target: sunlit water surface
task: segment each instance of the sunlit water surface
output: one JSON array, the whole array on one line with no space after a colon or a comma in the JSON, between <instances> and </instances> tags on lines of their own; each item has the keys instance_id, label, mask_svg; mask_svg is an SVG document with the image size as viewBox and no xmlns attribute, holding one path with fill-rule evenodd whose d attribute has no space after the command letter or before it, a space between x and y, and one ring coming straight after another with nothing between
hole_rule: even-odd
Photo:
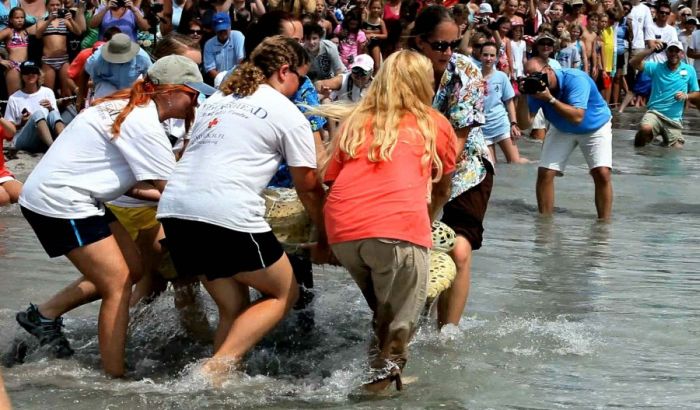
<instances>
[{"instance_id":1,"label":"sunlit water surface","mask_svg":"<svg viewBox=\"0 0 700 410\"><path fill-rule=\"evenodd\" d=\"M216 390L197 376L198 361L211 354L211 345L188 334L180 321L169 291L150 305L133 310L128 347L128 378L113 381L100 374L96 335L96 303L65 315L66 333L77 354L69 360L56 360L31 344L25 362L3 370L10 395L17 409L68 409L277 408L561 408L700 408L700 240L700 140L689 130L687 148L680 152L657 147L632 149L633 131L641 115L635 112L615 119L614 150L615 219L609 224L595 223L592 184L580 152L573 155L565 176L557 180L557 212L551 220L537 217L534 193L536 165L512 166L499 164L487 218L484 247L474 256L472 290L468 308L459 327L448 327L439 335L427 322L411 346L411 357L405 373L411 381L404 392L369 398L357 392L363 373L370 314L358 290L348 275L338 268L316 267L315 328L304 333L297 312L289 317L253 351L247 360L247 372ZM0 347L6 354L18 340L31 341L15 323L14 315L31 301L40 302L77 276L76 271L65 259L49 260L16 208L0 213ZM522 155L535 159L539 157L540 144L521 141ZM215 324L216 314L211 300L202 292L210 323ZM700 123L693 112L687 127Z\"/></svg>"}]
</instances>

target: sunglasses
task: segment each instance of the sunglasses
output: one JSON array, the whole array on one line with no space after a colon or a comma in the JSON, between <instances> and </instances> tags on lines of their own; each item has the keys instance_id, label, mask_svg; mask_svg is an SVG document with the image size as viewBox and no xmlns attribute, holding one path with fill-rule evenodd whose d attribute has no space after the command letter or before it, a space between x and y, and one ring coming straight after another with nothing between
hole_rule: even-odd
<instances>
[{"instance_id":1,"label":"sunglasses","mask_svg":"<svg viewBox=\"0 0 700 410\"><path fill-rule=\"evenodd\" d=\"M688 13L682 13L684 14L680 14L680 16L687 17L692 15Z\"/></svg>"},{"instance_id":2,"label":"sunglasses","mask_svg":"<svg viewBox=\"0 0 700 410\"><path fill-rule=\"evenodd\" d=\"M435 51L444 52L448 49L455 50L461 44L462 38L450 42L448 41L440 41L428 42L428 44L431 48L431 49Z\"/></svg>"},{"instance_id":3,"label":"sunglasses","mask_svg":"<svg viewBox=\"0 0 700 410\"><path fill-rule=\"evenodd\" d=\"M537 45L549 47L554 47L554 43L549 41L541 41L543 42L539 42Z\"/></svg>"},{"instance_id":4,"label":"sunglasses","mask_svg":"<svg viewBox=\"0 0 700 410\"><path fill-rule=\"evenodd\" d=\"M196 30L192 29L188 32L192 35L201 35L203 31L201 30Z\"/></svg>"},{"instance_id":5,"label":"sunglasses","mask_svg":"<svg viewBox=\"0 0 700 410\"><path fill-rule=\"evenodd\" d=\"M369 73L370 72L366 71L360 67L353 67L351 71L353 75L359 76L360 77L364 77L369 75Z\"/></svg>"},{"instance_id":6,"label":"sunglasses","mask_svg":"<svg viewBox=\"0 0 700 410\"><path fill-rule=\"evenodd\" d=\"M658 10L657 15L662 16L666 16L670 14L670 12L667 12L659 11Z\"/></svg>"}]
</instances>

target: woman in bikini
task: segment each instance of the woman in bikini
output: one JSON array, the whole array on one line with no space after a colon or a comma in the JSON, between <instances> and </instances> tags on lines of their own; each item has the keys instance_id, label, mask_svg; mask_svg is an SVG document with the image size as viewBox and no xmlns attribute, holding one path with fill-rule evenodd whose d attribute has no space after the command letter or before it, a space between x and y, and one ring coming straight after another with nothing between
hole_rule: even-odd
<instances>
[{"instance_id":1,"label":"woman in bikini","mask_svg":"<svg viewBox=\"0 0 700 410\"><path fill-rule=\"evenodd\" d=\"M8 51L8 60L4 60L0 61L6 70L5 76L8 94L11 95L21 87L20 82L20 64L28 59L28 39L29 35L28 30L24 29L25 21L25 12L19 7L14 7L9 14L9 26L0 32L0 43L4 43ZM31 26L29 30L34 30L36 26Z\"/></svg>"},{"instance_id":2,"label":"woman in bikini","mask_svg":"<svg viewBox=\"0 0 700 410\"><path fill-rule=\"evenodd\" d=\"M44 82L45 86L53 90L55 89L57 73L60 80L61 91L61 95L65 97L72 95L76 87L74 82L68 76L69 61L68 50L68 33L71 32L76 35L82 34L80 28L73 19L73 15L69 10L62 8L62 4L60 0L48 0L47 5L49 12L49 16L41 22L37 23L36 34L37 38L43 39L42 66L42 70L45 76Z\"/></svg>"}]
</instances>

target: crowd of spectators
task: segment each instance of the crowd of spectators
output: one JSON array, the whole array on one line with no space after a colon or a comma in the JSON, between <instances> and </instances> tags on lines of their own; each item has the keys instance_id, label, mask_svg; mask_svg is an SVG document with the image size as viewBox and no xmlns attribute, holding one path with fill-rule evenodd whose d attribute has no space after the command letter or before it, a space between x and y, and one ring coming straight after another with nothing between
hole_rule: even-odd
<instances>
[{"instance_id":1,"label":"crowd of spectators","mask_svg":"<svg viewBox=\"0 0 700 410\"><path fill-rule=\"evenodd\" d=\"M315 89L319 102L341 99L358 102L387 55L407 46L417 14L435 2L449 8L460 29L461 41L452 47L482 66L481 47L490 42L496 47L495 68L511 85L516 102L519 95L517 79L523 76L525 63L533 56L544 58L552 68L576 68L590 76L608 104L622 112L627 106L646 106L652 90L652 78L629 64L629 60L646 50L653 50L644 61L665 63L667 44L681 43L681 62L700 67L700 33L697 29L697 3L629 0L568 0L564 2L545 0L435 1L425 0L165 0L162 4L149 0L46 0L0 0L0 66L5 72L5 83L0 85L0 100L4 101L4 117L18 130L12 148L44 152L68 122L94 99L128 87L149 69L158 43L172 52L173 46L200 49L199 65L206 81L217 87L250 52L246 43L258 44L257 38L273 28L295 21L299 26L289 26L311 57L311 68L303 89ZM541 114L533 121L530 137L543 139L548 124Z\"/></svg>"}]
</instances>

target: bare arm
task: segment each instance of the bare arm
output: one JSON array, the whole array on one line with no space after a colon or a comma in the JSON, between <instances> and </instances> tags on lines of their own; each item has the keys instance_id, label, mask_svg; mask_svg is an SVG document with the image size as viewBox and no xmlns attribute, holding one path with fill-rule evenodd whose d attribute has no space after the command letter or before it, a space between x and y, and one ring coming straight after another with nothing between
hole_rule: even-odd
<instances>
[{"instance_id":1,"label":"bare arm","mask_svg":"<svg viewBox=\"0 0 700 410\"><path fill-rule=\"evenodd\" d=\"M526 95L522 95L518 100L516 115L518 125L520 129L525 129L530 128L534 119L535 115L530 113L527 101L528 97Z\"/></svg>"},{"instance_id":2,"label":"bare arm","mask_svg":"<svg viewBox=\"0 0 700 410\"><path fill-rule=\"evenodd\" d=\"M449 173L442 176L440 180L432 184L431 201L428 205L428 211L431 222L435 221L440 211L448 200L451 194L452 180L452 173Z\"/></svg>"},{"instance_id":3,"label":"bare arm","mask_svg":"<svg viewBox=\"0 0 700 410\"><path fill-rule=\"evenodd\" d=\"M116 5L116 2L114 0L110 0L110 1L107 6L104 7L97 12L93 14L90 20L89 26L92 28L99 28L102 22L104 17L109 10L111 5Z\"/></svg>"},{"instance_id":4,"label":"bare arm","mask_svg":"<svg viewBox=\"0 0 700 410\"><path fill-rule=\"evenodd\" d=\"M651 55L654 51L653 47L652 49L646 49L642 51L629 60L629 64L635 69L640 71L644 69L644 60L647 56Z\"/></svg>"},{"instance_id":5,"label":"bare arm","mask_svg":"<svg viewBox=\"0 0 700 410\"><path fill-rule=\"evenodd\" d=\"M259 17L266 13L266 10L262 0L255 0L255 2L253 3L251 8L254 14L258 17Z\"/></svg>"},{"instance_id":6,"label":"bare arm","mask_svg":"<svg viewBox=\"0 0 700 410\"><path fill-rule=\"evenodd\" d=\"M15 134L16 133L16 129L15 125L11 122L5 119L0 117L0 125L3 129L5 133L5 137L7 140L11 140Z\"/></svg>"},{"instance_id":7,"label":"bare arm","mask_svg":"<svg viewBox=\"0 0 700 410\"><path fill-rule=\"evenodd\" d=\"M42 38L43 34L46 30L51 22L56 19L56 14L54 13L50 13L48 19L36 22L36 32L35 34L37 38Z\"/></svg>"},{"instance_id":8,"label":"bare arm","mask_svg":"<svg viewBox=\"0 0 700 410\"><path fill-rule=\"evenodd\" d=\"M140 181L135 184L129 191L127 191L126 195L134 198L139 199L150 201L159 201L161 194L164 189L167 182L166 180L151 180L147 181Z\"/></svg>"},{"instance_id":9,"label":"bare arm","mask_svg":"<svg viewBox=\"0 0 700 410\"><path fill-rule=\"evenodd\" d=\"M330 256L330 251L328 247L327 239L323 215L323 206L325 195L324 190L319 180L316 169L304 167L290 167L289 168L296 191L310 218L317 229L318 234L317 257L311 257L318 262L325 262Z\"/></svg>"}]
</instances>

